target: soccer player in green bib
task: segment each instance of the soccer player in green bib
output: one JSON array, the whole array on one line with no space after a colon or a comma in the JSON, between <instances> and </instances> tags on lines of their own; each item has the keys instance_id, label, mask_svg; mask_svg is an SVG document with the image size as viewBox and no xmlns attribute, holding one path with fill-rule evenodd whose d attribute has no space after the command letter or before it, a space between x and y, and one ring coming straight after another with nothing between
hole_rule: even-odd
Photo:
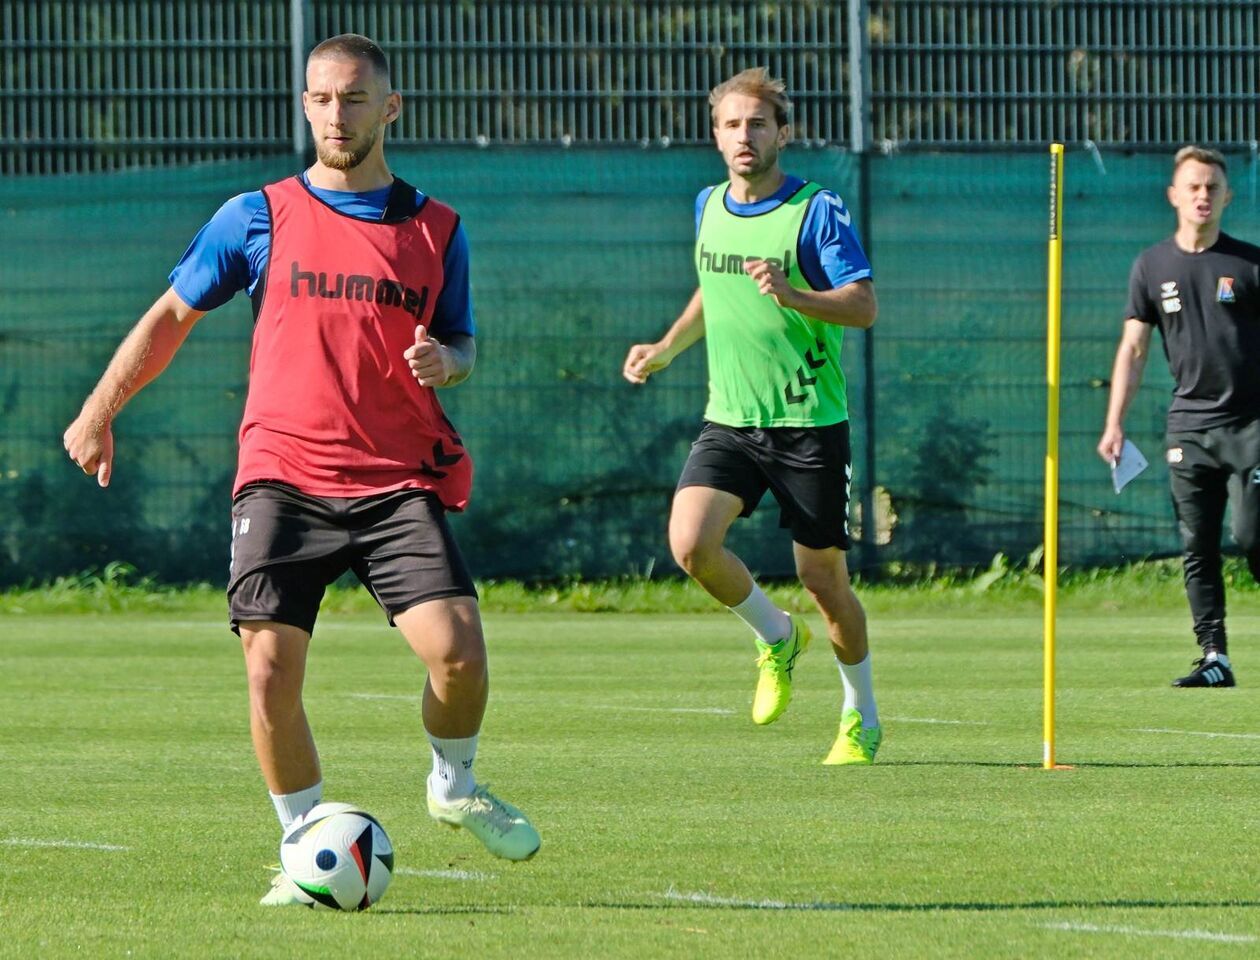
<instances>
[{"instance_id":1,"label":"soccer player in green bib","mask_svg":"<svg viewBox=\"0 0 1260 960\"><path fill-rule=\"evenodd\" d=\"M882 737L873 690L864 611L852 589L846 563L851 465L846 383L840 362L844 328L870 328L878 312L870 265L852 228L850 215L838 195L782 171L778 158L790 139L789 103L784 84L759 67L740 72L710 92L715 142L728 168L728 180L698 195L695 259L700 285L681 315L658 342L631 347L622 374L640 385L703 337L707 347L709 394L703 427L682 471L672 508L668 535L674 558L689 575L753 629L759 675L752 710L753 722L767 725L780 717L791 700L794 667L812 638L807 624L777 608L753 579L743 562L725 547L726 533L737 518L749 516L769 489L781 508L781 526L791 530L797 575L824 619L845 690L837 738L823 764L872 764Z\"/></svg>"}]
</instances>

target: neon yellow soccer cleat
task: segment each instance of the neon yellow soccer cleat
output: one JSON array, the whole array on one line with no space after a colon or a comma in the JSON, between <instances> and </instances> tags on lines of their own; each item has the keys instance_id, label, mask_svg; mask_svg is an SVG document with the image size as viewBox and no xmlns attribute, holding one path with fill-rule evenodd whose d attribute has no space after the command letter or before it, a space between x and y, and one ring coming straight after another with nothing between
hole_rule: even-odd
<instances>
[{"instance_id":1,"label":"neon yellow soccer cleat","mask_svg":"<svg viewBox=\"0 0 1260 960\"><path fill-rule=\"evenodd\" d=\"M773 646L757 638L753 638L760 655L756 660L759 676L752 709L753 722L760 725L772 723L786 710L792 695L792 675L797 659L807 648L812 637L809 627L796 617L791 616L792 630L788 637Z\"/></svg>"},{"instance_id":2,"label":"neon yellow soccer cleat","mask_svg":"<svg viewBox=\"0 0 1260 960\"><path fill-rule=\"evenodd\" d=\"M465 828L475 835L493 855L509 860L518 861L529 859L537 852L541 844L540 836L521 811L497 798L484 785L478 787L472 796L445 804L436 800L430 790L427 800L429 813L432 818L453 828Z\"/></svg>"},{"instance_id":3,"label":"neon yellow soccer cleat","mask_svg":"<svg viewBox=\"0 0 1260 960\"><path fill-rule=\"evenodd\" d=\"M837 738L827 757L822 761L824 765L871 765L882 740L882 728L878 726L867 728L862 727L860 713L854 709L848 709L843 712Z\"/></svg>"},{"instance_id":4,"label":"neon yellow soccer cleat","mask_svg":"<svg viewBox=\"0 0 1260 960\"><path fill-rule=\"evenodd\" d=\"M312 898L303 894L297 886L286 874L278 871L272 879L270 888L266 894L260 899L259 904L267 906L313 906Z\"/></svg>"}]
</instances>

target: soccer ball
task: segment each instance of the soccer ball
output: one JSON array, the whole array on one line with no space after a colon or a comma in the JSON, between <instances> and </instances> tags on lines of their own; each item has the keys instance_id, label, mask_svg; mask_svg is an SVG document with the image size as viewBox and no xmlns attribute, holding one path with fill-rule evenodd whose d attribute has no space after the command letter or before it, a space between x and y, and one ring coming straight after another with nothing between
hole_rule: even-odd
<instances>
[{"instance_id":1,"label":"soccer ball","mask_svg":"<svg viewBox=\"0 0 1260 960\"><path fill-rule=\"evenodd\" d=\"M343 803L321 803L293 823L285 832L280 845L280 858L283 871L309 900L312 908L322 907L344 911L362 910L381 899L392 878L394 859L392 844L380 823L370 814L352 805Z\"/></svg>"}]
</instances>

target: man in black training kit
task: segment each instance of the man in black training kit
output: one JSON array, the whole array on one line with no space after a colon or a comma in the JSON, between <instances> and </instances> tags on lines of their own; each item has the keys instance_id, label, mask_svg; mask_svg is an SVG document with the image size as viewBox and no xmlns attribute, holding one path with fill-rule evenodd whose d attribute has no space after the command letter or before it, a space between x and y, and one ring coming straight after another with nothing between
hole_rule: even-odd
<instances>
[{"instance_id":1,"label":"man in black training kit","mask_svg":"<svg viewBox=\"0 0 1260 960\"><path fill-rule=\"evenodd\" d=\"M1167 421L1166 452L1172 496L1184 549L1184 576L1196 637L1203 654L1189 674L1172 681L1177 687L1233 687L1236 683L1227 652L1220 544L1226 503L1231 507L1233 537L1245 554L1252 576L1260 580L1260 249L1220 232L1220 221L1230 198L1224 157L1216 151L1188 145L1177 152L1167 198L1178 214L1175 235L1143 251L1132 267L1125 323L1115 362L1106 421L1097 452L1111 464L1118 458L1124 440L1123 419L1141 381L1153 329L1158 325L1175 385Z\"/></svg>"}]
</instances>

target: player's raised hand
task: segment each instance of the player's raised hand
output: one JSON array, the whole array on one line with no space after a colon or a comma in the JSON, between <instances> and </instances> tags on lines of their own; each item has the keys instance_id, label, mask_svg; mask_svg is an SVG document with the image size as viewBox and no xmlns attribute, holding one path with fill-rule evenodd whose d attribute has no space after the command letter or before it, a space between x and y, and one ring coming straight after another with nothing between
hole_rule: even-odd
<instances>
[{"instance_id":1,"label":"player's raised hand","mask_svg":"<svg viewBox=\"0 0 1260 960\"><path fill-rule=\"evenodd\" d=\"M665 368L672 359L659 344L635 344L629 350L623 365L623 377L632 383L640 384L645 383L650 375Z\"/></svg>"},{"instance_id":2,"label":"player's raised hand","mask_svg":"<svg viewBox=\"0 0 1260 960\"><path fill-rule=\"evenodd\" d=\"M419 324L415 329L415 343L404 352L404 356L413 375L422 387L441 387L451 378L452 364L447 349L437 340L429 337L425 326Z\"/></svg>"},{"instance_id":3,"label":"player's raised hand","mask_svg":"<svg viewBox=\"0 0 1260 960\"><path fill-rule=\"evenodd\" d=\"M783 270L770 262L758 259L749 259L744 262L744 270L757 284L759 291L762 295L773 296L780 306L787 306L793 290Z\"/></svg>"},{"instance_id":4,"label":"player's raised hand","mask_svg":"<svg viewBox=\"0 0 1260 960\"><path fill-rule=\"evenodd\" d=\"M71 459L89 476L95 475L101 488L108 487L111 477L114 448L111 425L82 412L68 427L63 436L63 445Z\"/></svg>"}]
</instances>

